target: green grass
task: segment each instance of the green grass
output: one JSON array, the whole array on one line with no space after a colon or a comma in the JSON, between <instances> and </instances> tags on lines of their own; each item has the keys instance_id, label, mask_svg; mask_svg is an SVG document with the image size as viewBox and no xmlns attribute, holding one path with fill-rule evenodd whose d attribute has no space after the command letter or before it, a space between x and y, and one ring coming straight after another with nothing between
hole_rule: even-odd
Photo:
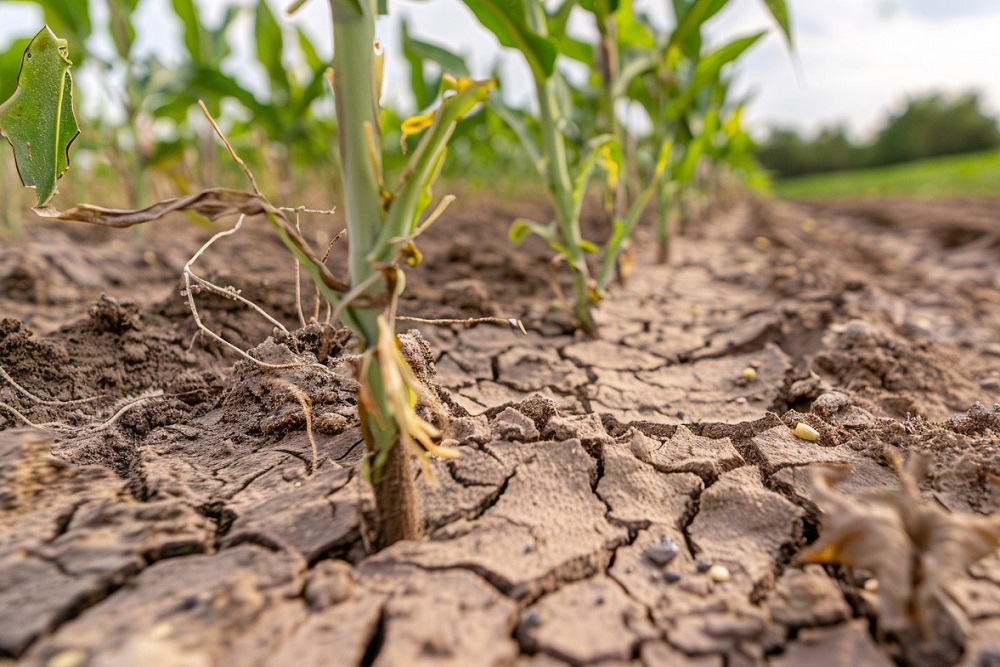
<instances>
[{"instance_id":1,"label":"green grass","mask_svg":"<svg viewBox=\"0 0 1000 667\"><path fill-rule=\"evenodd\" d=\"M934 158L885 167L806 176L775 181L772 188L777 196L791 198L828 198L893 196L930 197L960 197L989 196L1000 197L1000 150L980 153Z\"/></svg>"}]
</instances>

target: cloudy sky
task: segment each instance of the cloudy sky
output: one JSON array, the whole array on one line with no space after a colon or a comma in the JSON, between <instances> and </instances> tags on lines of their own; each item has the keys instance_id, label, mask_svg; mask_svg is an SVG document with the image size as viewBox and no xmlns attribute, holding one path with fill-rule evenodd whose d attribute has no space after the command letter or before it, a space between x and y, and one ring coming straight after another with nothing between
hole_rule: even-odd
<instances>
[{"instance_id":1,"label":"cloudy sky","mask_svg":"<svg viewBox=\"0 0 1000 667\"><path fill-rule=\"evenodd\" d=\"M870 134L887 111L897 109L912 95L936 91L957 93L974 89L983 92L988 111L1000 115L1000 4L1000 0L789 0L797 51L790 55L760 0L735 0L713 20L709 33L716 42L769 26L773 33L740 64L739 92L753 96L747 120L758 129L777 124L809 131L841 122L858 138ZM429 0L422 2L390 0L391 17L381 20L380 31L391 55L399 21L406 17L414 34L464 52L476 74L486 74L499 56L503 75L514 80L526 78L526 70L516 54L500 54L491 35L480 29L459 0ZM141 0L139 30L146 38L141 48L159 51L166 59L181 57L170 45L179 42L180 28L168 13L169 0ZM33 32L41 18L37 7L22 3L0 2L0 47L14 35ZM308 30L329 53L327 5L323 0L314 0L293 20ZM635 8L645 8L666 21L666 0L634 0ZM232 64L245 70L242 78L252 86L257 75L236 57ZM208 20L219 14L220 1L202 1ZM529 96L527 84L508 86L525 97ZM251 44L233 44L238 53L250 53ZM287 0L272 0L276 8L285 7Z\"/></svg>"}]
</instances>

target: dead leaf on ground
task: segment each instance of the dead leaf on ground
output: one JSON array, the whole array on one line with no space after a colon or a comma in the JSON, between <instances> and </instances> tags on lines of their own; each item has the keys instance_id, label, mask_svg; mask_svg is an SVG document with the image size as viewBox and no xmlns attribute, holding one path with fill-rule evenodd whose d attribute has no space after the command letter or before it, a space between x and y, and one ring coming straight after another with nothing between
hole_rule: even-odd
<instances>
[{"instance_id":1,"label":"dead leaf on ground","mask_svg":"<svg viewBox=\"0 0 1000 667\"><path fill-rule=\"evenodd\" d=\"M815 563L835 563L872 572L878 582L878 624L880 635L898 640L907 659L915 664L948 664L962 652L970 624L964 611L949 591L949 584L964 576L969 565L991 553L1000 545L1000 517L952 513L920 498L919 483L928 473L928 460L921 456L911 456L905 465L899 452L889 450L887 457L900 476L900 490L875 492L856 497L844 495L833 487L850 472L847 466L814 468L811 475L815 501L823 513L821 537L803 556L804 561Z\"/></svg>"}]
</instances>

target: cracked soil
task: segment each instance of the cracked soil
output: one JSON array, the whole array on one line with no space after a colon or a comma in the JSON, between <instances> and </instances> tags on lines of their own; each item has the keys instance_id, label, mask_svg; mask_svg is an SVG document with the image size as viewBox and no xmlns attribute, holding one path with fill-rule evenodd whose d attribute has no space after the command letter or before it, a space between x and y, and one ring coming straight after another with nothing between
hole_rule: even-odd
<instances>
[{"instance_id":1,"label":"cracked soil","mask_svg":"<svg viewBox=\"0 0 1000 667\"><path fill-rule=\"evenodd\" d=\"M277 371L259 367L198 336L180 291L180 268L212 232L179 219L139 235L41 223L0 248L0 641L0 664L53 666L439 666L672 665L1000 665L1000 554L978 560L947 591L966 623L946 638L925 637L919 650L879 627L877 582L863 569L805 563L802 554L824 531L809 472L815 464L850 464L841 492L859 498L892 492L901 482L886 458L886 449L929 457L921 497L951 513L997 513L1000 443L1000 204L994 201L736 202L676 241L672 266L656 265L652 239L639 235L634 274L599 307L597 341L572 334L553 304L544 245L531 241L515 249L504 240L510 219L539 204L471 198L421 239L425 263L410 273L401 313L424 317L521 316L529 333L488 326L421 327L410 339L422 356L462 457L436 463L439 488L418 480L429 536L371 552L372 495L357 473L364 449L356 419L350 340L329 328L297 325L290 258L260 222L206 252L200 273L220 286L232 285L288 327L284 332L230 299L200 293L200 312L208 327L267 363L310 363ZM309 396L318 457L315 469L304 413L287 382ZM316 247L324 246L323 220L305 221ZM799 422L816 429L815 442L795 437Z\"/></svg>"}]
</instances>

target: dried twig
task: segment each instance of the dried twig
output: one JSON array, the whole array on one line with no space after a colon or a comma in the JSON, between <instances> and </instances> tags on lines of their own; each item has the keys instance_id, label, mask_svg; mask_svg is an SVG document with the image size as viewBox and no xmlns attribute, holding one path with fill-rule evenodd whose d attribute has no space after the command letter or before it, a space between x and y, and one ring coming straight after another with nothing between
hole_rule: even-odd
<instances>
[{"instance_id":1,"label":"dried twig","mask_svg":"<svg viewBox=\"0 0 1000 667\"><path fill-rule=\"evenodd\" d=\"M395 320L400 321L436 325L460 325L468 327L478 324L493 324L518 329L522 334L527 335L527 332L521 320L514 318L488 317L476 317L463 319L441 318L424 318L409 316L396 316Z\"/></svg>"},{"instance_id":2,"label":"dried twig","mask_svg":"<svg viewBox=\"0 0 1000 667\"><path fill-rule=\"evenodd\" d=\"M243 160L238 156L202 100L199 99L198 103L207 119L233 159L241 169L247 177L254 193L258 196L262 197L262 195L255 178L252 172Z\"/></svg>"}]
</instances>

